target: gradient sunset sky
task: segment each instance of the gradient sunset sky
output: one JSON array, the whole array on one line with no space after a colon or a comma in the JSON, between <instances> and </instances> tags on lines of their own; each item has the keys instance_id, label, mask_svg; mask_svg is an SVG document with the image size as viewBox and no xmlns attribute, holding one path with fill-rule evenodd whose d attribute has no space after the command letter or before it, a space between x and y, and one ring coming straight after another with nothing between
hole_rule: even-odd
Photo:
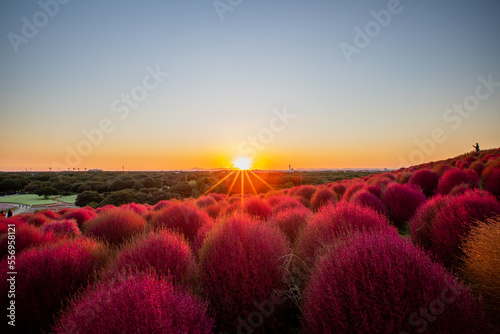
<instances>
[{"instance_id":1,"label":"gradient sunset sky","mask_svg":"<svg viewBox=\"0 0 500 334\"><path fill-rule=\"evenodd\" d=\"M451 157L470 151L477 141L483 149L500 147L500 0L487 0L317 1L313 0L151 1L11 0L0 3L0 109L2 124L0 135L0 171L99 168L109 170L145 170L231 167L231 161L240 155L251 155L258 169L310 168L393 168Z\"/></svg>"}]
</instances>

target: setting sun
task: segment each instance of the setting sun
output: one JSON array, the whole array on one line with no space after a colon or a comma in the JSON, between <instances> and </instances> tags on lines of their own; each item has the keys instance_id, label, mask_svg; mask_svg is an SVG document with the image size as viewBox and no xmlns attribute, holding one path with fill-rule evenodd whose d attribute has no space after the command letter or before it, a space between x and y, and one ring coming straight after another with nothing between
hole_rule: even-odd
<instances>
[{"instance_id":1,"label":"setting sun","mask_svg":"<svg viewBox=\"0 0 500 334\"><path fill-rule=\"evenodd\" d=\"M233 166L238 169L242 170L246 170L250 169L252 164L251 160L247 157L239 157L233 161Z\"/></svg>"}]
</instances>

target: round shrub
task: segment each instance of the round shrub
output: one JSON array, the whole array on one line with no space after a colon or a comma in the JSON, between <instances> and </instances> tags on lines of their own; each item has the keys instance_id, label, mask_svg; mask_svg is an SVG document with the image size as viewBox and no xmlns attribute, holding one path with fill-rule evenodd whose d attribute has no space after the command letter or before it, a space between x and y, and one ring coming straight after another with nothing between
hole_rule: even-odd
<instances>
[{"instance_id":1,"label":"round shrub","mask_svg":"<svg viewBox=\"0 0 500 334\"><path fill-rule=\"evenodd\" d=\"M244 212L251 216L259 218L263 220L267 220L272 214L272 209L266 202L255 196L244 200L243 208Z\"/></svg>"},{"instance_id":2,"label":"round shrub","mask_svg":"<svg viewBox=\"0 0 500 334\"><path fill-rule=\"evenodd\" d=\"M339 239L347 237L354 232L359 231L367 231L390 230L397 235L397 231L389 223L386 218L370 208L360 206L353 203L340 202L336 205L329 205L324 207L309 220L298 236L295 245L295 253L300 261L301 261L311 268L314 266L315 259L331 244Z\"/></svg>"},{"instance_id":3,"label":"round shrub","mask_svg":"<svg viewBox=\"0 0 500 334\"><path fill-rule=\"evenodd\" d=\"M196 334L211 333L214 326L214 320L208 315L206 303L182 290L177 290L172 283L153 275L140 274L142 275L124 275L113 281L105 281L96 285L77 299L69 310L63 314L53 329L54 333L78 333L83 334L106 333L135 333Z\"/></svg>"},{"instance_id":4,"label":"round shrub","mask_svg":"<svg viewBox=\"0 0 500 334\"><path fill-rule=\"evenodd\" d=\"M53 234L58 236L69 237L81 237L82 234L77 224L75 219L63 219L49 222L45 224L41 227L41 231L45 234Z\"/></svg>"},{"instance_id":5,"label":"round shrub","mask_svg":"<svg viewBox=\"0 0 500 334\"><path fill-rule=\"evenodd\" d=\"M203 208L211 205L215 205L217 203L215 199L213 197L209 196L202 196L197 199L195 203L198 208Z\"/></svg>"},{"instance_id":6,"label":"round shrub","mask_svg":"<svg viewBox=\"0 0 500 334\"><path fill-rule=\"evenodd\" d=\"M346 185L341 183L336 183L332 186L332 190L336 193L338 194L339 198L343 196L346 190Z\"/></svg>"},{"instance_id":7,"label":"round shrub","mask_svg":"<svg viewBox=\"0 0 500 334\"><path fill-rule=\"evenodd\" d=\"M136 203L129 203L121 206L119 207L123 210L130 210L138 214L143 215L147 213L148 211L148 209L145 205Z\"/></svg>"},{"instance_id":8,"label":"round shrub","mask_svg":"<svg viewBox=\"0 0 500 334\"><path fill-rule=\"evenodd\" d=\"M348 201L350 201L351 197L357 192L361 190L365 187L364 183L358 182L354 183L353 183L348 187L343 196L343 200Z\"/></svg>"},{"instance_id":9,"label":"round shrub","mask_svg":"<svg viewBox=\"0 0 500 334\"><path fill-rule=\"evenodd\" d=\"M245 320L248 314L257 310L255 305L272 299L273 291L284 291L287 269L282 263L282 258L291 251L284 235L277 229L254 220L247 216L235 216L215 225L209 233L203 244L199 254L203 292L204 296L208 299L217 317L218 332L226 330L233 332L237 328L239 316ZM274 312L270 318L266 318L264 326L265 328L275 315Z\"/></svg>"},{"instance_id":10,"label":"round shrub","mask_svg":"<svg viewBox=\"0 0 500 334\"><path fill-rule=\"evenodd\" d=\"M386 231L379 231L371 234L359 233L332 248L319 260L316 271L312 275L308 286L303 295L303 333L410 333L426 331L430 333L484 333L482 307L474 298L468 289L459 283L441 266L430 259L425 253L397 235Z\"/></svg>"},{"instance_id":11,"label":"round shrub","mask_svg":"<svg viewBox=\"0 0 500 334\"><path fill-rule=\"evenodd\" d=\"M477 220L481 221L494 216L500 213L500 204L495 197L487 192L474 190L455 197L451 197L446 205L436 214L432 228L432 251L437 254L446 266L451 267L460 265L460 259L464 253L460 249L463 238L466 238L471 228L477 225Z\"/></svg>"},{"instance_id":12,"label":"round shrub","mask_svg":"<svg viewBox=\"0 0 500 334\"><path fill-rule=\"evenodd\" d=\"M312 197L316 191L317 190L316 187L309 185L304 185L298 187L293 195L296 196L301 197L309 201L310 201Z\"/></svg>"},{"instance_id":13,"label":"round shrub","mask_svg":"<svg viewBox=\"0 0 500 334\"><path fill-rule=\"evenodd\" d=\"M193 241L196 237L199 228L210 219L208 214L198 209L194 206L186 203L176 202L172 202L170 205L159 211L155 217L150 222L150 227L155 230L158 230L166 228L178 231L184 234L189 241Z\"/></svg>"},{"instance_id":14,"label":"round shrub","mask_svg":"<svg viewBox=\"0 0 500 334\"><path fill-rule=\"evenodd\" d=\"M500 168L498 168L491 173L486 180L484 184L484 189L491 193L499 198L500 198Z\"/></svg>"},{"instance_id":15,"label":"round shrub","mask_svg":"<svg viewBox=\"0 0 500 334\"><path fill-rule=\"evenodd\" d=\"M34 226L39 227L52 220L52 219L47 217L47 216L42 213L35 213L31 215L30 215L28 219L27 218L27 223Z\"/></svg>"},{"instance_id":16,"label":"round shrub","mask_svg":"<svg viewBox=\"0 0 500 334\"><path fill-rule=\"evenodd\" d=\"M109 272L109 276L114 276L118 273L124 271L147 272L153 269L156 274L161 275L170 279L174 285L178 285L189 286L195 276L196 270L196 263L189 245L183 236L167 230L163 230L156 233L151 233L142 238L138 238L123 247L118 256L111 266Z\"/></svg>"},{"instance_id":17,"label":"round shrub","mask_svg":"<svg viewBox=\"0 0 500 334\"><path fill-rule=\"evenodd\" d=\"M16 330L20 333L33 333L48 332L53 324L53 317L63 307L67 305L68 299L95 279L96 273L104 264L105 254L105 247L100 243L87 239L67 239L63 242L54 243L41 248L31 249L19 254L16 259L16 271L20 274L16 282ZM6 258L0 264L0 291L7 292L8 274ZM8 305L7 293L2 293L0 299L3 305Z\"/></svg>"},{"instance_id":18,"label":"round shrub","mask_svg":"<svg viewBox=\"0 0 500 334\"><path fill-rule=\"evenodd\" d=\"M448 170L451 168L449 165L443 163L439 163L433 167L433 170L441 176Z\"/></svg>"},{"instance_id":19,"label":"round shrub","mask_svg":"<svg viewBox=\"0 0 500 334\"><path fill-rule=\"evenodd\" d=\"M465 279L472 285L473 291L482 295L484 299L486 308L490 312L491 319L496 320L498 326L500 323L500 287L499 283L500 273L500 215L480 223L471 229L470 233L462 247L464 254L461 272Z\"/></svg>"},{"instance_id":20,"label":"round shrub","mask_svg":"<svg viewBox=\"0 0 500 334\"><path fill-rule=\"evenodd\" d=\"M17 255L24 251L32 247L40 246L55 241L53 235L49 234L45 234L38 228L32 225L24 223L16 224L15 239L15 250ZM8 254L8 235L4 235L0 237L0 258L5 258Z\"/></svg>"},{"instance_id":21,"label":"round shrub","mask_svg":"<svg viewBox=\"0 0 500 334\"><path fill-rule=\"evenodd\" d=\"M332 204L337 202L337 197L335 193L331 190L328 188L321 188L316 191L311 200L311 210L316 211L323 206L328 204Z\"/></svg>"},{"instance_id":22,"label":"round shrub","mask_svg":"<svg viewBox=\"0 0 500 334\"><path fill-rule=\"evenodd\" d=\"M41 214L42 214L46 216L48 218L52 220L59 218L59 214L54 212L50 210L43 210L36 213Z\"/></svg>"},{"instance_id":23,"label":"round shrub","mask_svg":"<svg viewBox=\"0 0 500 334\"><path fill-rule=\"evenodd\" d=\"M365 188L365 190L377 197L380 198L382 197L382 189L377 185L366 185Z\"/></svg>"},{"instance_id":24,"label":"round shrub","mask_svg":"<svg viewBox=\"0 0 500 334\"><path fill-rule=\"evenodd\" d=\"M427 197L431 196L435 193L440 177L438 173L434 171L427 169L422 169L413 173L413 174L408 183L418 186Z\"/></svg>"},{"instance_id":25,"label":"round shrub","mask_svg":"<svg viewBox=\"0 0 500 334\"><path fill-rule=\"evenodd\" d=\"M307 208L303 203L296 198L291 196L283 196L286 197L282 200L272 208L273 212L273 214L275 214L286 209L293 208Z\"/></svg>"},{"instance_id":26,"label":"round shrub","mask_svg":"<svg viewBox=\"0 0 500 334\"><path fill-rule=\"evenodd\" d=\"M146 225L145 220L138 214L130 210L124 210L117 208L109 210L99 214L96 218L84 224L83 229L86 236L101 238L114 245L120 244L133 236L143 232Z\"/></svg>"},{"instance_id":27,"label":"round shrub","mask_svg":"<svg viewBox=\"0 0 500 334\"><path fill-rule=\"evenodd\" d=\"M456 169L451 169L445 172L439 181L437 189L439 193L443 194L447 194L456 186L462 184L467 184L471 188L476 188L477 186L478 179L462 170L454 168Z\"/></svg>"},{"instance_id":28,"label":"round shrub","mask_svg":"<svg viewBox=\"0 0 500 334\"><path fill-rule=\"evenodd\" d=\"M366 207L368 207L374 210L383 215L388 216L388 210L384 203L381 200L381 199L372 193L366 190L362 190L355 193L351 198L351 202Z\"/></svg>"},{"instance_id":29,"label":"round shrub","mask_svg":"<svg viewBox=\"0 0 500 334\"><path fill-rule=\"evenodd\" d=\"M408 225L411 239L414 245L420 246L428 250L432 249L432 226L436 216L447 204L450 199L446 196L436 195L420 206L411 220Z\"/></svg>"},{"instance_id":30,"label":"round shrub","mask_svg":"<svg viewBox=\"0 0 500 334\"><path fill-rule=\"evenodd\" d=\"M396 227L402 227L414 214L420 205L426 201L426 196L420 191L408 185L394 183L389 185L385 191L383 197L383 203L387 206L392 221Z\"/></svg>"},{"instance_id":31,"label":"round shrub","mask_svg":"<svg viewBox=\"0 0 500 334\"><path fill-rule=\"evenodd\" d=\"M81 208L79 209L69 210L62 215L62 218L69 219L75 219L79 227L81 227L84 223L97 217L97 214L91 209L85 208Z\"/></svg>"},{"instance_id":32,"label":"round shrub","mask_svg":"<svg viewBox=\"0 0 500 334\"><path fill-rule=\"evenodd\" d=\"M483 171L486 167L485 164L480 161L476 161L472 163L469 168L474 170L479 175L481 175Z\"/></svg>"},{"instance_id":33,"label":"round shrub","mask_svg":"<svg viewBox=\"0 0 500 334\"><path fill-rule=\"evenodd\" d=\"M304 207L288 208L278 212L270 219L270 224L278 227L287 237L289 241L293 244L301 230L307 223L312 216L312 212L308 209Z\"/></svg>"}]
</instances>

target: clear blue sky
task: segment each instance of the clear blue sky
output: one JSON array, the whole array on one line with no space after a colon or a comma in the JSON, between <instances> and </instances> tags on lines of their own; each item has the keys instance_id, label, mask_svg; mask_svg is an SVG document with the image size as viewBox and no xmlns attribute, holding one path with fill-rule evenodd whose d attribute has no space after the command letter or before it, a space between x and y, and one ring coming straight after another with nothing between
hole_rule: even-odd
<instances>
[{"instance_id":1,"label":"clear blue sky","mask_svg":"<svg viewBox=\"0 0 500 334\"><path fill-rule=\"evenodd\" d=\"M500 82L500 2L496 0L474 1L401 0L389 23L379 27L368 46L359 49L349 64L340 46L344 42L355 47L355 28L376 27L371 11L387 10L390 1L351 1L245 0L219 16L211 1L73 1L60 5L54 17L37 13L43 10L36 1L2 1L0 8L0 111L3 126L0 136L0 170L48 169L65 167L119 169L124 165L131 169L173 169L197 167L209 168L227 166L236 156L250 153L259 168L287 168L289 163L297 167L398 167L404 164L435 160L465 153L477 141L484 148L500 146L500 87L495 87L466 118L446 110L472 96L481 82L478 77ZM168 74L123 120L111 107L114 101L131 92L157 66ZM11 33L23 38L23 16L32 24L36 18L40 26L37 33L16 46ZM81 131L97 129L102 119L110 120L112 129L90 143ZM277 110L285 110L295 116L269 136L269 129ZM442 129L441 141L428 144L435 128ZM414 141L427 142L421 149Z\"/></svg>"}]
</instances>

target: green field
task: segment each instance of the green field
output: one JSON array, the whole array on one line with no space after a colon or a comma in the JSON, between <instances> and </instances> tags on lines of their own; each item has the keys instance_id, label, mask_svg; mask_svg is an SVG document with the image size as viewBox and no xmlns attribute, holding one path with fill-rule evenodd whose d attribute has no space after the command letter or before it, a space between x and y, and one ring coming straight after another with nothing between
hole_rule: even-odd
<instances>
[{"instance_id":1,"label":"green field","mask_svg":"<svg viewBox=\"0 0 500 334\"><path fill-rule=\"evenodd\" d=\"M71 195L67 196L63 196L58 199L58 201L63 202L69 204L74 204L78 195Z\"/></svg>"},{"instance_id":2,"label":"green field","mask_svg":"<svg viewBox=\"0 0 500 334\"><path fill-rule=\"evenodd\" d=\"M47 200L42 197L39 196L34 194L25 194L23 195L14 195L2 197L0 199L0 203L9 203L27 205L45 205L57 203L57 201L55 201L55 196L50 196Z\"/></svg>"}]
</instances>

